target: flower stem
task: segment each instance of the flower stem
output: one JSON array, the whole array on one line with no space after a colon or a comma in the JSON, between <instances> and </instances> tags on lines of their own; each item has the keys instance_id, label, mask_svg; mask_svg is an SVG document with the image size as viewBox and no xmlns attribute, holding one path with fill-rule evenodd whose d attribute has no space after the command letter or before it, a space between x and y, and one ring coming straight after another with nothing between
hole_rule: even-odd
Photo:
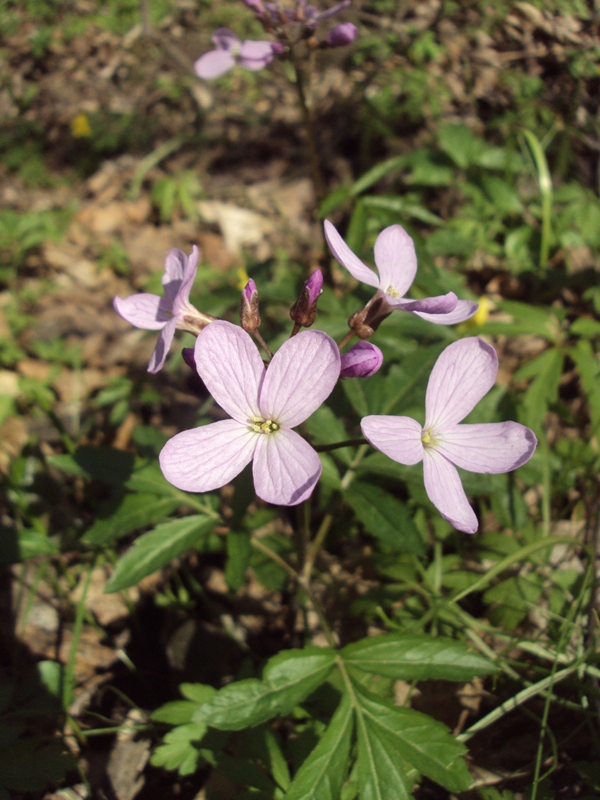
<instances>
[{"instance_id":1,"label":"flower stem","mask_svg":"<svg viewBox=\"0 0 600 800\"><path fill-rule=\"evenodd\" d=\"M305 86L305 77L300 63L297 57L293 45L290 48L290 56L296 77L295 85L307 135L308 147L311 170L311 175L317 203L318 209L325 196L324 182L320 168L317 150L315 128L310 107L307 101Z\"/></svg>"},{"instance_id":2,"label":"flower stem","mask_svg":"<svg viewBox=\"0 0 600 800\"><path fill-rule=\"evenodd\" d=\"M354 330L349 330L348 332L339 343L337 348L341 351L345 345L349 343L356 334Z\"/></svg>"},{"instance_id":3,"label":"flower stem","mask_svg":"<svg viewBox=\"0 0 600 800\"><path fill-rule=\"evenodd\" d=\"M264 340L260 333L256 329L253 333L255 338L260 345L267 354L270 360L273 358L273 354Z\"/></svg>"}]
</instances>

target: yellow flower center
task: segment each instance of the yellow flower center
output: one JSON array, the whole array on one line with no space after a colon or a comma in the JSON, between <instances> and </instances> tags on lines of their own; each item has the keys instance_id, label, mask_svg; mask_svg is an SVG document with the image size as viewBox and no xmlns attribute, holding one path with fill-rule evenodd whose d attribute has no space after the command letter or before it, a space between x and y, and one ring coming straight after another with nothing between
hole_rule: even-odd
<instances>
[{"instance_id":1,"label":"yellow flower center","mask_svg":"<svg viewBox=\"0 0 600 800\"><path fill-rule=\"evenodd\" d=\"M385 290L385 294L390 296L394 298L398 298L402 295L396 290L392 284L389 284L387 288Z\"/></svg>"},{"instance_id":2,"label":"yellow flower center","mask_svg":"<svg viewBox=\"0 0 600 800\"><path fill-rule=\"evenodd\" d=\"M280 429L280 425L277 423L270 419L264 419L261 417L252 417L250 421L250 430L259 433L264 433L269 434L275 432Z\"/></svg>"},{"instance_id":3,"label":"yellow flower center","mask_svg":"<svg viewBox=\"0 0 600 800\"><path fill-rule=\"evenodd\" d=\"M431 449L439 444L439 440L432 434L431 430L423 430L421 435L421 439L423 446L427 449Z\"/></svg>"}]
</instances>

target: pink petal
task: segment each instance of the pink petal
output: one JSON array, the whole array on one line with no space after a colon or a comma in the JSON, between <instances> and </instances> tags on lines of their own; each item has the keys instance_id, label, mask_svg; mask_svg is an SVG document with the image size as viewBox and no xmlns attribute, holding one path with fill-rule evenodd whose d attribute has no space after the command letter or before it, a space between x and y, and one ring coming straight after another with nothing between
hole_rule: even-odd
<instances>
[{"instance_id":1,"label":"pink petal","mask_svg":"<svg viewBox=\"0 0 600 800\"><path fill-rule=\"evenodd\" d=\"M193 492L206 492L223 486L231 481L252 460L259 435L252 432L246 427L234 420L224 420L204 426L185 431L176 435L165 444L159 456L159 461L163 474L168 481L181 490Z\"/></svg>"},{"instance_id":2,"label":"pink petal","mask_svg":"<svg viewBox=\"0 0 600 800\"><path fill-rule=\"evenodd\" d=\"M422 431L421 425L412 418L402 416L372 415L361 419L361 430L369 443L389 457L398 462L405 465L413 465L418 463L423 459L424 449L421 439Z\"/></svg>"},{"instance_id":3,"label":"pink petal","mask_svg":"<svg viewBox=\"0 0 600 800\"><path fill-rule=\"evenodd\" d=\"M478 528L478 520L468 501L456 468L436 449L426 449L423 462L425 488L430 500L436 507L444 519L451 523L457 529L467 533L475 533Z\"/></svg>"},{"instance_id":4,"label":"pink petal","mask_svg":"<svg viewBox=\"0 0 600 800\"><path fill-rule=\"evenodd\" d=\"M404 295L413 282L417 269L417 260L413 240L400 225L393 225L384 229L377 238L374 249L375 262L380 275L380 289L387 294L389 288L393 289L397 297Z\"/></svg>"},{"instance_id":5,"label":"pink petal","mask_svg":"<svg viewBox=\"0 0 600 800\"><path fill-rule=\"evenodd\" d=\"M285 342L275 354L268 368L260 394L260 408L263 417L273 419L281 425L291 428L301 423L320 406L332 391L339 377L341 361L339 351L335 342L326 334L320 331L303 331Z\"/></svg>"},{"instance_id":6,"label":"pink petal","mask_svg":"<svg viewBox=\"0 0 600 800\"><path fill-rule=\"evenodd\" d=\"M172 342L176 328L177 321L174 317L166 324L160 333L148 366L147 371L153 374L157 373L163 366Z\"/></svg>"},{"instance_id":7,"label":"pink petal","mask_svg":"<svg viewBox=\"0 0 600 800\"><path fill-rule=\"evenodd\" d=\"M116 296L112 302L116 312L125 320L136 327L148 330L161 330L171 318L170 314L164 312L161 306L161 298L157 295L146 293L137 293L125 299Z\"/></svg>"},{"instance_id":8,"label":"pink petal","mask_svg":"<svg viewBox=\"0 0 600 800\"><path fill-rule=\"evenodd\" d=\"M195 72L200 78L210 80L218 77L230 70L235 66L235 56L227 50L220 49L207 52L197 60L194 65Z\"/></svg>"},{"instance_id":9,"label":"pink petal","mask_svg":"<svg viewBox=\"0 0 600 800\"><path fill-rule=\"evenodd\" d=\"M433 322L437 324L450 325L459 323L468 319L474 315L478 308L478 303L472 301L462 300L458 300L453 311L445 314L434 314L418 311L414 311L414 313L427 321Z\"/></svg>"},{"instance_id":10,"label":"pink petal","mask_svg":"<svg viewBox=\"0 0 600 800\"><path fill-rule=\"evenodd\" d=\"M224 50L238 50L241 44L241 40L239 38L233 31L228 28L223 27L215 30L211 38L217 49Z\"/></svg>"},{"instance_id":11,"label":"pink petal","mask_svg":"<svg viewBox=\"0 0 600 800\"><path fill-rule=\"evenodd\" d=\"M174 281L182 281L187 261L187 257L183 251L173 247L169 252L165 260L165 268L162 280L163 287L164 286Z\"/></svg>"},{"instance_id":12,"label":"pink petal","mask_svg":"<svg viewBox=\"0 0 600 800\"><path fill-rule=\"evenodd\" d=\"M185 258L185 262L182 279L173 304L173 310L175 314L181 313L183 308L188 304L189 296L196 274L199 254L197 246L193 245L191 256Z\"/></svg>"},{"instance_id":13,"label":"pink petal","mask_svg":"<svg viewBox=\"0 0 600 800\"><path fill-rule=\"evenodd\" d=\"M353 277L362 282L376 288L380 287L380 281L375 272L368 267L351 251L333 225L327 220L324 221L324 234L329 247L336 260L350 272Z\"/></svg>"},{"instance_id":14,"label":"pink petal","mask_svg":"<svg viewBox=\"0 0 600 800\"><path fill-rule=\"evenodd\" d=\"M291 506L300 503L311 494L321 474L322 466L317 453L300 435L284 427L275 433L259 435L254 456L253 471L255 490L258 496L267 502L279 505Z\"/></svg>"},{"instance_id":15,"label":"pink petal","mask_svg":"<svg viewBox=\"0 0 600 800\"><path fill-rule=\"evenodd\" d=\"M257 71L264 68L273 60L274 54L273 42L267 41L261 41L247 40L242 43L239 54L241 66L252 71Z\"/></svg>"},{"instance_id":16,"label":"pink petal","mask_svg":"<svg viewBox=\"0 0 600 800\"><path fill-rule=\"evenodd\" d=\"M251 417L260 417L258 398L260 388L266 370L257 348L248 334L239 327L225 321L217 320L206 327L196 341L195 348L195 357L198 373L218 404L237 421L246 425Z\"/></svg>"},{"instance_id":17,"label":"pink petal","mask_svg":"<svg viewBox=\"0 0 600 800\"><path fill-rule=\"evenodd\" d=\"M470 337L453 343L446 348L437 359L430 376L426 396L426 422L424 427L440 433L462 420L494 385L498 369L498 360L495 349L478 337Z\"/></svg>"},{"instance_id":18,"label":"pink petal","mask_svg":"<svg viewBox=\"0 0 600 800\"><path fill-rule=\"evenodd\" d=\"M528 428L516 422L510 422L479 424L463 424L444 430L441 440L436 449L459 467L476 473L503 473L516 469L529 460L535 451L537 440L533 432Z\"/></svg>"},{"instance_id":19,"label":"pink petal","mask_svg":"<svg viewBox=\"0 0 600 800\"><path fill-rule=\"evenodd\" d=\"M427 311L431 316L450 312L456 307L457 301L457 297L454 292L450 292L445 295L426 298L418 300L401 299L396 300L386 295L386 301L392 308L413 313L417 311Z\"/></svg>"}]
</instances>

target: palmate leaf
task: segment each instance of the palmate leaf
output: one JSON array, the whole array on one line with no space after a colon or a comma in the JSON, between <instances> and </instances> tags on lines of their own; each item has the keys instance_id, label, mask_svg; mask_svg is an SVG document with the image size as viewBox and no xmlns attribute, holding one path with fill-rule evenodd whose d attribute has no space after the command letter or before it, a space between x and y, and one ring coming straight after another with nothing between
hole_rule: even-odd
<instances>
[{"instance_id":1,"label":"palmate leaf","mask_svg":"<svg viewBox=\"0 0 600 800\"><path fill-rule=\"evenodd\" d=\"M402 791L407 788L408 777L403 762L453 792L464 791L470 787L472 781L463 759L466 748L453 737L447 727L429 716L407 708L396 707L389 701L371 694L358 684L354 683L355 696L359 707L357 727L359 732L359 767L362 759L361 778L361 800L372 797L386 800L390 797L404 797ZM375 777L365 774L374 760L377 772ZM395 786L396 794L381 787Z\"/></svg>"},{"instance_id":2,"label":"palmate leaf","mask_svg":"<svg viewBox=\"0 0 600 800\"><path fill-rule=\"evenodd\" d=\"M335 660L335 651L328 648L307 647L301 650L285 651L270 659L264 670L262 680L250 679L235 682L224 687L207 703L203 704L194 715L194 720L221 730L239 730L262 723L273 717L288 713L327 679Z\"/></svg>"},{"instance_id":3,"label":"palmate leaf","mask_svg":"<svg viewBox=\"0 0 600 800\"><path fill-rule=\"evenodd\" d=\"M480 655L470 652L464 644L447 639L416 635L407 636L403 634L392 633L367 638L344 647L341 654L347 666L356 667L363 671L394 679L413 680L440 679L454 681L466 681L495 672L497 668L492 662Z\"/></svg>"},{"instance_id":4,"label":"palmate leaf","mask_svg":"<svg viewBox=\"0 0 600 800\"><path fill-rule=\"evenodd\" d=\"M215 519L201 514L176 519L159 525L153 530L138 538L133 545L118 562L114 573L105 588L105 592L110 593L129 587L196 545L213 530Z\"/></svg>"},{"instance_id":5,"label":"palmate leaf","mask_svg":"<svg viewBox=\"0 0 600 800\"><path fill-rule=\"evenodd\" d=\"M354 714L349 694L345 694L321 740L297 772L288 791L285 796L285 800L337 800L348 771Z\"/></svg>"}]
</instances>

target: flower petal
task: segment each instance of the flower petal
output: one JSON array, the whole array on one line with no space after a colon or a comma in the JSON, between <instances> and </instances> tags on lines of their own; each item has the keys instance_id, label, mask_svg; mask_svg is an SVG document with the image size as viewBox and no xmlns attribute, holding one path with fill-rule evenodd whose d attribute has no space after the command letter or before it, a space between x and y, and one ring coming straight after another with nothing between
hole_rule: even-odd
<instances>
[{"instance_id":1,"label":"flower petal","mask_svg":"<svg viewBox=\"0 0 600 800\"><path fill-rule=\"evenodd\" d=\"M414 311L414 313L427 321L433 322L437 324L450 325L462 322L472 317L478 310L478 303L472 301L462 300L458 300L455 309L446 314L434 314L418 311Z\"/></svg>"},{"instance_id":2,"label":"flower petal","mask_svg":"<svg viewBox=\"0 0 600 800\"><path fill-rule=\"evenodd\" d=\"M362 282L376 288L380 287L380 281L376 273L368 267L351 251L333 225L327 220L324 221L324 234L329 247L336 260L350 272L353 277Z\"/></svg>"},{"instance_id":3,"label":"flower petal","mask_svg":"<svg viewBox=\"0 0 600 800\"><path fill-rule=\"evenodd\" d=\"M426 394L426 419L425 428L441 433L462 420L494 385L498 369L498 360L495 349L478 337L469 337L453 343L446 348L437 359L430 376Z\"/></svg>"},{"instance_id":4,"label":"flower petal","mask_svg":"<svg viewBox=\"0 0 600 800\"><path fill-rule=\"evenodd\" d=\"M361 419L361 430L369 443L389 457L398 462L405 465L413 465L418 463L423 459L424 449L421 439L422 431L421 425L414 419L402 416L372 415Z\"/></svg>"},{"instance_id":5,"label":"flower petal","mask_svg":"<svg viewBox=\"0 0 600 800\"><path fill-rule=\"evenodd\" d=\"M147 371L153 374L157 373L163 366L175 333L177 320L173 318L166 324L160 333L148 366Z\"/></svg>"},{"instance_id":6,"label":"flower petal","mask_svg":"<svg viewBox=\"0 0 600 800\"><path fill-rule=\"evenodd\" d=\"M174 314L180 314L185 306L188 304L189 296L196 274L199 254L197 246L193 245L191 256L185 258L185 262L182 279L173 303L173 310Z\"/></svg>"},{"instance_id":7,"label":"flower petal","mask_svg":"<svg viewBox=\"0 0 600 800\"><path fill-rule=\"evenodd\" d=\"M392 288L397 298L404 295L413 282L417 269L417 260L413 240L405 230L399 225L393 225L384 229L379 235L375 243L374 252L375 263L380 275L380 289L387 294L388 288Z\"/></svg>"},{"instance_id":8,"label":"flower petal","mask_svg":"<svg viewBox=\"0 0 600 800\"><path fill-rule=\"evenodd\" d=\"M194 64L194 69L199 78L210 80L219 77L231 69L235 66L235 58L233 54L227 50L218 49L206 53L199 58Z\"/></svg>"},{"instance_id":9,"label":"flower petal","mask_svg":"<svg viewBox=\"0 0 600 800\"><path fill-rule=\"evenodd\" d=\"M136 327L148 330L161 330L171 318L170 314L165 313L161 305L162 298L157 295L146 293L137 293L126 298L114 297L113 304L115 311L125 320Z\"/></svg>"},{"instance_id":10,"label":"flower petal","mask_svg":"<svg viewBox=\"0 0 600 800\"><path fill-rule=\"evenodd\" d=\"M262 499L273 504L289 506L299 504L311 494L321 474L322 466L317 453L305 440L294 431L284 428L272 434L263 434L259 436L254 457L253 472L256 493Z\"/></svg>"},{"instance_id":11,"label":"flower petal","mask_svg":"<svg viewBox=\"0 0 600 800\"><path fill-rule=\"evenodd\" d=\"M468 501L457 471L453 464L435 449L429 449L425 451L423 462L425 488L429 498L443 517L457 529L467 533L475 533L478 528L478 520Z\"/></svg>"},{"instance_id":12,"label":"flower petal","mask_svg":"<svg viewBox=\"0 0 600 800\"><path fill-rule=\"evenodd\" d=\"M222 26L214 31L211 37L212 41L217 49L227 51L234 50L238 50L241 43L241 41L237 35L230 29Z\"/></svg>"},{"instance_id":13,"label":"flower petal","mask_svg":"<svg viewBox=\"0 0 600 800\"><path fill-rule=\"evenodd\" d=\"M257 71L264 68L274 59L275 51L272 42L268 41L247 40L242 43L239 54L241 66L252 71Z\"/></svg>"},{"instance_id":14,"label":"flower petal","mask_svg":"<svg viewBox=\"0 0 600 800\"><path fill-rule=\"evenodd\" d=\"M446 314L453 311L458 301L455 292L450 292L445 295L425 298L419 300L401 299L395 300L389 296L386 296L386 300L389 305L395 309L411 312L427 312L432 315Z\"/></svg>"},{"instance_id":15,"label":"flower petal","mask_svg":"<svg viewBox=\"0 0 600 800\"><path fill-rule=\"evenodd\" d=\"M260 394L260 409L263 417L273 419L281 425L291 428L301 423L320 406L332 391L339 377L341 362L338 347L332 338L320 331L303 331L285 342L275 354L268 368Z\"/></svg>"},{"instance_id":16,"label":"flower petal","mask_svg":"<svg viewBox=\"0 0 600 800\"><path fill-rule=\"evenodd\" d=\"M528 461L535 451L537 440L532 430L516 422L509 421L500 423L470 424L463 424L444 430L441 440L436 449L461 468L478 473L503 473L516 469Z\"/></svg>"},{"instance_id":17,"label":"flower petal","mask_svg":"<svg viewBox=\"0 0 600 800\"><path fill-rule=\"evenodd\" d=\"M253 459L258 435L234 420L223 420L205 426L185 431L176 435L165 444L159 456L159 461L163 474L168 481L181 490L193 492L207 492L229 483Z\"/></svg>"},{"instance_id":18,"label":"flower petal","mask_svg":"<svg viewBox=\"0 0 600 800\"><path fill-rule=\"evenodd\" d=\"M195 357L198 373L218 404L235 419L245 425L252 416L260 417L260 412L258 400L260 387L265 373L265 368L257 348L248 334L239 327L225 321L217 320L206 327L197 338L195 346Z\"/></svg>"},{"instance_id":19,"label":"flower petal","mask_svg":"<svg viewBox=\"0 0 600 800\"><path fill-rule=\"evenodd\" d=\"M358 377L362 378L369 377L379 370L383 361L383 355L380 349L368 341L359 341L347 352L341 355L341 368L340 377L347 378L354 378Z\"/></svg>"}]
</instances>

